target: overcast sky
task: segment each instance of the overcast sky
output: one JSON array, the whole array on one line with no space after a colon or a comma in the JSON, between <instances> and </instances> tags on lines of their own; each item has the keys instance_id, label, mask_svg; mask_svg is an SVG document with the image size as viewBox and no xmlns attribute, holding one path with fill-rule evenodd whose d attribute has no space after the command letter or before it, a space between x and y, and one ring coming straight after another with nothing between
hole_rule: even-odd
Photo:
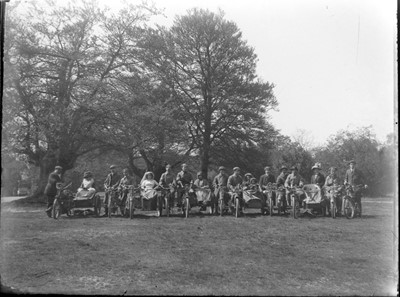
<instances>
[{"instance_id":1,"label":"overcast sky","mask_svg":"<svg viewBox=\"0 0 400 297\"><path fill-rule=\"evenodd\" d=\"M284 135L293 136L299 128L308 132L316 145L323 144L330 135L335 134L338 130L372 125L379 141L384 141L387 134L394 131L394 98L395 66L396 16L397 2L393 0L160 0L152 0L158 8L164 8L165 17L156 17L153 21L168 27L172 24L175 16L185 14L188 9L195 7L206 8L216 13L220 7L225 13L225 18L236 23L243 33L243 38L255 49L258 59L257 73L264 80L275 84L274 92L279 104L279 111L271 112L271 121ZM121 0L97 0L102 4L117 8L121 6Z\"/></svg>"},{"instance_id":2,"label":"overcast sky","mask_svg":"<svg viewBox=\"0 0 400 297\"><path fill-rule=\"evenodd\" d=\"M394 84L396 25L396 1L390 0L219 0L156 0L157 7L164 8L167 19L157 17L157 21L169 26L176 14L185 14L187 9L194 7L203 7L216 12L220 7L225 13L226 19L233 21L238 25L249 45L254 47L259 59L257 72L262 79L276 84L275 93L279 103L279 112L272 112L272 121L282 134L293 136L299 128L308 131L315 144L323 144L328 137L341 129L372 125L378 139L383 141L388 133L393 132L394 114Z\"/></svg>"}]
</instances>

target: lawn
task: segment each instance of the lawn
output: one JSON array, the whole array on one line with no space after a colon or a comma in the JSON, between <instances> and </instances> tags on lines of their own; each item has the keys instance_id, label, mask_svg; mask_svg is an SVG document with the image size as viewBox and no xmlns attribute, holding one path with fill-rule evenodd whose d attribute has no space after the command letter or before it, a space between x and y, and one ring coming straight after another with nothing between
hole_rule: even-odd
<instances>
[{"instance_id":1,"label":"lawn","mask_svg":"<svg viewBox=\"0 0 400 297\"><path fill-rule=\"evenodd\" d=\"M392 198L364 198L363 203L364 217L354 219L322 217L313 218L303 217L296 220L288 216L263 216L251 210L243 217L226 216L222 217L200 214L195 209L187 220L179 216L156 218L152 212L143 212L132 220L116 216L111 218L84 216L70 218L64 215L58 220L48 218L44 212L45 206L32 204L22 206L12 202L1 204L1 275L2 289L23 293L101 294L132 295L154 294L171 295L396 295L398 282L397 251L394 247L393 223L394 211Z\"/></svg>"}]
</instances>

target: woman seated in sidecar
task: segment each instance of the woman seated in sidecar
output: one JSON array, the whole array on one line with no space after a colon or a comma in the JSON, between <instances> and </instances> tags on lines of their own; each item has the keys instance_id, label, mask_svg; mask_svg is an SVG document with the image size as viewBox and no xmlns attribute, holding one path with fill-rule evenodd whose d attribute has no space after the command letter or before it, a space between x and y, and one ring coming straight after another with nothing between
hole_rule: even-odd
<instances>
[{"instance_id":1,"label":"woman seated in sidecar","mask_svg":"<svg viewBox=\"0 0 400 297\"><path fill-rule=\"evenodd\" d=\"M148 201L153 200L157 200L152 198L157 198L158 193L157 190L158 186L159 186L158 182L154 179L154 173L150 171L149 171L144 174L140 184L141 190L141 199L142 209L148 207L145 207L143 203L144 201L142 200L146 200ZM155 208L155 204L154 206L152 202L150 207L151 209Z\"/></svg>"},{"instance_id":2,"label":"woman seated in sidecar","mask_svg":"<svg viewBox=\"0 0 400 297\"><path fill-rule=\"evenodd\" d=\"M92 174L90 171L86 171L84 174L82 183L81 184L77 191L76 197L74 198L83 199L87 199L93 196L93 193L94 195L96 191L94 187L94 179Z\"/></svg>"}]
</instances>

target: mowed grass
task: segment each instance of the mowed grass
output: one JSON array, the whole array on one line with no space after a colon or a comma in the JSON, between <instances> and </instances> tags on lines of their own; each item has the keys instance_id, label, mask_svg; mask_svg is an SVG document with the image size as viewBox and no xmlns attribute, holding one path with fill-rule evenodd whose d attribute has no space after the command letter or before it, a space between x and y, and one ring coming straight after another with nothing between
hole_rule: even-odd
<instances>
[{"instance_id":1,"label":"mowed grass","mask_svg":"<svg viewBox=\"0 0 400 297\"><path fill-rule=\"evenodd\" d=\"M397 263L394 263L395 256L393 232L393 204L390 199L365 199L363 203L364 217L355 219L320 217L316 218L302 217L296 220L290 217L262 216L257 213L249 213L239 219L229 216L220 217L197 214L196 208L188 219L177 216L157 218L144 212L132 220L120 217L105 218L85 217L68 218L64 215L58 220L48 218L41 207L14 208L3 202L1 214L1 278L3 289L10 288L16 292L33 293L96 294L141 295L145 294L176 295L396 295L397 283Z\"/></svg>"}]
</instances>

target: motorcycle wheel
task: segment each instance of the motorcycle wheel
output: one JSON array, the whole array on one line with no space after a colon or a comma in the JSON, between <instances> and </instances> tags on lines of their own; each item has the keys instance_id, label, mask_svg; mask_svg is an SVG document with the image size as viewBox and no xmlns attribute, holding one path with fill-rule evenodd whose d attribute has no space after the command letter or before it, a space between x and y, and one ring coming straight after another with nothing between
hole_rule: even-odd
<instances>
[{"instance_id":1,"label":"motorcycle wheel","mask_svg":"<svg viewBox=\"0 0 400 297\"><path fill-rule=\"evenodd\" d=\"M56 198L54 201L52 211L52 217L57 220L60 217L61 213L61 206L59 200Z\"/></svg>"},{"instance_id":2,"label":"motorcycle wheel","mask_svg":"<svg viewBox=\"0 0 400 297\"><path fill-rule=\"evenodd\" d=\"M240 215L239 211L240 207L239 202L239 198L236 198L235 201L235 216L237 219Z\"/></svg>"},{"instance_id":3,"label":"motorcycle wheel","mask_svg":"<svg viewBox=\"0 0 400 297\"><path fill-rule=\"evenodd\" d=\"M292 206L293 218L296 219L298 218L298 209L299 207L298 203L299 203L295 197L292 197L291 202L292 202Z\"/></svg>"},{"instance_id":4,"label":"motorcycle wheel","mask_svg":"<svg viewBox=\"0 0 400 297\"><path fill-rule=\"evenodd\" d=\"M189 214L189 198L185 198L183 202L183 214L185 218L188 218Z\"/></svg>"},{"instance_id":5,"label":"motorcycle wheel","mask_svg":"<svg viewBox=\"0 0 400 297\"><path fill-rule=\"evenodd\" d=\"M130 199L129 202L129 218L132 219L133 219L134 214L133 199Z\"/></svg>"},{"instance_id":6,"label":"motorcycle wheel","mask_svg":"<svg viewBox=\"0 0 400 297\"><path fill-rule=\"evenodd\" d=\"M334 220L336 217L336 210L337 212L336 205L336 204L333 200L331 203L331 216Z\"/></svg>"},{"instance_id":7,"label":"motorcycle wheel","mask_svg":"<svg viewBox=\"0 0 400 297\"><path fill-rule=\"evenodd\" d=\"M111 214L113 210L112 209L112 199L113 199L110 194L108 201L108 218L111 218Z\"/></svg>"},{"instance_id":8,"label":"motorcycle wheel","mask_svg":"<svg viewBox=\"0 0 400 297\"><path fill-rule=\"evenodd\" d=\"M351 200L350 199L345 197L344 200L344 213L347 219L352 219L354 216L354 206Z\"/></svg>"}]
</instances>

